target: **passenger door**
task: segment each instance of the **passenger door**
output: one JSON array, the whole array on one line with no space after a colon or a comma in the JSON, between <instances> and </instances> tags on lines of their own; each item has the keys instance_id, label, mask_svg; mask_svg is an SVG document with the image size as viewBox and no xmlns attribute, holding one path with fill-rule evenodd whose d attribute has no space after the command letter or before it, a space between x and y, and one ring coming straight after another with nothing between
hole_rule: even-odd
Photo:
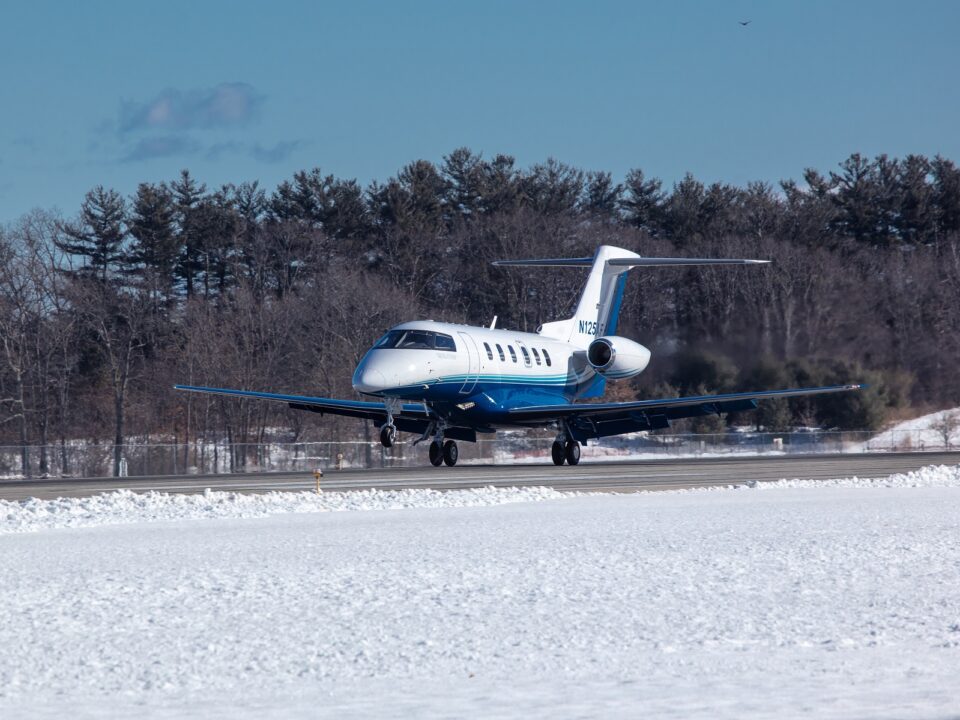
<instances>
[{"instance_id":1,"label":"passenger door","mask_svg":"<svg viewBox=\"0 0 960 720\"><path fill-rule=\"evenodd\" d=\"M476 343L470 335L462 331L458 333L467 354L468 364L464 383L459 392L465 395L471 393L474 389L479 378L479 370L480 366L479 353Z\"/></svg>"}]
</instances>

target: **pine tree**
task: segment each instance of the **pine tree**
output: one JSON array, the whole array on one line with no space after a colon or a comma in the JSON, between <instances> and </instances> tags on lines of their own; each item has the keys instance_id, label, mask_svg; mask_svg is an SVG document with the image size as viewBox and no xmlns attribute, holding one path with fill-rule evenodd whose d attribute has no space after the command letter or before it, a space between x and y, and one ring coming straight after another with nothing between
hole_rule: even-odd
<instances>
[{"instance_id":1,"label":"pine tree","mask_svg":"<svg viewBox=\"0 0 960 720\"><path fill-rule=\"evenodd\" d=\"M898 234L903 241L913 244L931 241L936 232L936 212L934 190L929 181L931 166L929 161L924 156L910 155L901 163L899 181L899 210L896 221Z\"/></svg>"},{"instance_id":2,"label":"pine tree","mask_svg":"<svg viewBox=\"0 0 960 720\"><path fill-rule=\"evenodd\" d=\"M483 163L480 155L475 154L466 147L461 147L444 157L441 171L448 184L448 202L451 214L470 220L481 210L483 198Z\"/></svg>"},{"instance_id":3,"label":"pine tree","mask_svg":"<svg viewBox=\"0 0 960 720\"><path fill-rule=\"evenodd\" d=\"M71 272L80 277L93 278L104 284L111 280L114 270L121 269L126 259L124 244L127 234L125 226L126 205L122 196L114 190L107 190L102 186L98 186L87 193L81 207L79 219L74 223L65 223L60 225L61 236L55 242L63 252L85 259L83 267Z\"/></svg>"},{"instance_id":4,"label":"pine tree","mask_svg":"<svg viewBox=\"0 0 960 720\"><path fill-rule=\"evenodd\" d=\"M952 161L937 155L931 163L937 211L937 227L939 235L943 237L960 231L960 169Z\"/></svg>"},{"instance_id":5,"label":"pine tree","mask_svg":"<svg viewBox=\"0 0 960 720\"><path fill-rule=\"evenodd\" d=\"M176 275L183 280L188 299L193 295L195 277L201 268L202 236L197 210L198 205L206 193L206 186L195 181L187 170L182 170L179 179L171 184L175 207L175 218L177 226L179 253L176 266Z\"/></svg>"},{"instance_id":6,"label":"pine tree","mask_svg":"<svg viewBox=\"0 0 960 720\"><path fill-rule=\"evenodd\" d=\"M142 282L154 285L164 299L171 298L174 279L174 272L179 252L178 240L175 231L174 206L172 194L165 186L141 183L133 199L130 223L130 233L134 239L129 252L129 259L134 266L131 271L138 276Z\"/></svg>"},{"instance_id":7,"label":"pine tree","mask_svg":"<svg viewBox=\"0 0 960 720\"><path fill-rule=\"evenodd\" d=\"M584 191L584 172L552 158L550 158L544 163L534 165L520 180L521 189L525 202L536 211L545 215L575 213L578 202Z\"/></svg>"},{"instance_id":8,"label":"pine tree","mask_svg":"<svg viewBox=\"0 0 960 720\"><path fill-rule=\"evenodd\" d=\"M705 229L704 214L704 205L706 198L706 190L703 184L688 172L681 181L675 184L672 192L664 204L664 234L682 247L703 233Z\"/></svg>"},{"instance_id":9,"label":"pine tree","mask_svg":"<svg viewBox=\"0 0 960 720\"><path fill-rule=\"evenodd\" d=\"M662 190L662 181L656 178L647 179L641 169L633 169L628 172L625 182L625 192L619 203L628 224L646 231L650 236L656 236L662 231L664 194Z\"/></svg>"},{"instance_id":10,"label":"pine tree","mask_svg":"<svg viewBox=\"0 0 960 720\"><path fill-rule=\"evenodd\" d=\"M595 171L586 173L584 194L580 202L580 210L591 217L612 222L617 220L617 212L623 185L613 183L610 172Z\"/></svg>"}]
</instances>

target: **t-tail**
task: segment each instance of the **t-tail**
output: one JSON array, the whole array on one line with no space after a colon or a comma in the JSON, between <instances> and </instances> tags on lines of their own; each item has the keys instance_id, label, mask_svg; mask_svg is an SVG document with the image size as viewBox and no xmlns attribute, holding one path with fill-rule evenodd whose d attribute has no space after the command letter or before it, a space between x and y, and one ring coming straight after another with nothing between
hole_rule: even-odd
<instances>
[{"instance_id":1,"label":"t-tail","mask_svg":"<svg viewBox=\"0 0 960 720\"><path fill-rule=\"evenodd\" d=\"M767 264L770 260L734 259L673 258L643 257L626 249L604 245L599 247L592 258L575 258L508 260L494 261L496 266L591 267L590 272L573 317L565 320L543 323L539 333L546 337L570 343L585 350L596 337L615 335L626 281L626 272L635 267Z\"/></svg>"}]
</instances>

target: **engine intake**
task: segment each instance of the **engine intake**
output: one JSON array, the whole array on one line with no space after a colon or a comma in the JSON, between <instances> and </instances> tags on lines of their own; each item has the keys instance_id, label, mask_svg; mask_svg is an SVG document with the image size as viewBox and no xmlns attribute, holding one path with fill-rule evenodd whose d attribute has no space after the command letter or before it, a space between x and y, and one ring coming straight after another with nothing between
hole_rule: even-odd
<instances>
[{"instance_id":1,"label":"engine intake","mask_svg":"<svg viewBox=\"0 0 960 720\"><path fill-rule=\"evenodd\" d=\"M614 359L615 355L612 343L607 338L603 338L595 340L591 343L588 349L588 359L590 363L595 369L600 370L606 368Z\"/></svg>"},{"instance_id":2,"label":"engine intake","mask_svg":"<svg viewBox=\"0 0 960 720\"><path fill-rule=\"evenodd\" d=\"M595 339L589 346L587 350L587 360L596 372L606 378L615 380L628 378L637 375L647 367L651 355L649 350L640 344L626 338L615 336L606 336Z\"/></svg>"}]
</instances>

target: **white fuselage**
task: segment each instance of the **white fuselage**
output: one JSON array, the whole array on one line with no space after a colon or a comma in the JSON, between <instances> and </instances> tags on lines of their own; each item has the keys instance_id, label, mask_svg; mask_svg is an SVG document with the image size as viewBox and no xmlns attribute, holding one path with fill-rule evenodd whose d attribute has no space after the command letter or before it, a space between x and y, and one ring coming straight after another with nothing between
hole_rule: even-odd
<instances>
[{"instance_id":1,"label":"white fuselage","mask_svg":"<svg viewBox=\"0 0 960 720\"><path fill-rule=\"evenodd\" d=\"M358 392L369 395L435 402L475 402L480 410L496 414L524 404L560 403L602 391L602 379L589 363L583 348L538 334L429 321L414 321L395 326L363 358L353 377L353 386ZM443 343L446 347L404 347L404 331L415 331L409 337L436 336L435 344Z\"/></svg>"}]
</instances>

